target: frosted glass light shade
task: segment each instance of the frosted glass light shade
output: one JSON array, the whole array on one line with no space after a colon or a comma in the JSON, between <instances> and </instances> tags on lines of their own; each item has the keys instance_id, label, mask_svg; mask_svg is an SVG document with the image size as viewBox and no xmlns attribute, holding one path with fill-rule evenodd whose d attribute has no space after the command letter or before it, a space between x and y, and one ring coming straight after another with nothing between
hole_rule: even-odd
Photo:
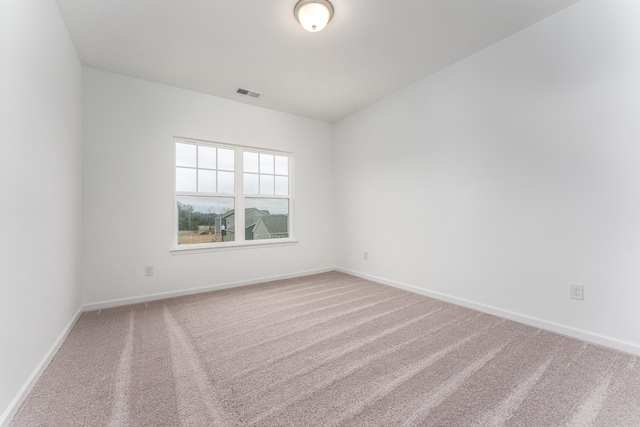
<instances>
[{"instance_id":1,"label":"frosted glass light shade","mask_svg":"<svg viewBox=\"0 0 640 427\"><path fill-rule=\"evenodd\" d=\"M328 23L331 19L333 14L333 8L330 2L326 0L301 0L295 5L294 14L305 30L312 32L318 32L325 28Z\"/></svg>"}]
</instances>

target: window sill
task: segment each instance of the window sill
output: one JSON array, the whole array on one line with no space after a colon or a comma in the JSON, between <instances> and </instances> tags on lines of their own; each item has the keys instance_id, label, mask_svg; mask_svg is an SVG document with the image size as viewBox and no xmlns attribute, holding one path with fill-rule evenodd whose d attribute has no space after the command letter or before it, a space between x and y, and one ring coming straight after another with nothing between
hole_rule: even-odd
<instances>
[{"instance_id":1,"label":"window sill","mask_svg":"<svg viewBox=\"0 0 640 427\"><path fill-rule=\"evenodd\" d=\"M291 239L264 239L266 240L254 241L232 242L204 245L206 244L183 245L175 246L169 251L173 255L183 255L197 253L238 250L257 248L284 246L291 246L297 244L299 240Z\"/></svg>"}]
</instances>

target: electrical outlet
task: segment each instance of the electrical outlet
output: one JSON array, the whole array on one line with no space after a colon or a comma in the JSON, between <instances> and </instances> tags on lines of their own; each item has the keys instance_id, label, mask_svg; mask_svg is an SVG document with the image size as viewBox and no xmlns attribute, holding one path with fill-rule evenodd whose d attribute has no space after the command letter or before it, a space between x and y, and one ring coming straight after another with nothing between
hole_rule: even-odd
<instances>
[{"instance_id":1,"label":"electrical outlet","mask_svg":"<svg viewBox=\"0 0 640 427\"><path fill-rule=\"evenodd\" d=\"M368 260L368 251L364 251L364 252L363 256L364 260Z\"/></svg>"},{"instance_id":2,"label":"electrical outlet","mask_svg":"<svg viewBox=\"0 0 640 427\"><path fill-rule=\"evenodd\" d=\"M580 300L584 300L584 287L583 285L575 284L570 284L570 297L571 299Z\"/></svg>"},{"instance_id":3,"label":"electrical outlet","mask_svg":"<svg viewBox=\"0 0 640 427\"><path fill-rule=\"evenodd\" d=\"M154 272L153 271L153 266L145 266L145 276L153 276Z\"/></svg>"}]
</instances>

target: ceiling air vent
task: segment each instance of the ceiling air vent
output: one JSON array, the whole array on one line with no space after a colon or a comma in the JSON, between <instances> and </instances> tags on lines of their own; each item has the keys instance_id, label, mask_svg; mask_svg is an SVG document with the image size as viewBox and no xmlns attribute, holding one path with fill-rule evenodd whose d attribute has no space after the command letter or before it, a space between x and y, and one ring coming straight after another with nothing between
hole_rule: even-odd
<instances>
[{"instance_id":1,"label":"ceiling air vent","mask_svg":"<svg viewBox=\"0 0 640 427\"><path fill-rule=\"evenodd\" d=\"M242 88L238 88L236 92L242 95L253 97L253 98L257 98L261 96L261 94L253 91L247 90Z\"/></svg>"}]
</instances>

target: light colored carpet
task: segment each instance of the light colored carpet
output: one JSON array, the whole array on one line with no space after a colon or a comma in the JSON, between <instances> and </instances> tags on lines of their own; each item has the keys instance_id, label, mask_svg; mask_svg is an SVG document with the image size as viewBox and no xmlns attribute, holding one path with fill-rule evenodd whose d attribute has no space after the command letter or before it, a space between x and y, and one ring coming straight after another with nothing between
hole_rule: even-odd
<instances>
[{"instance_id":1,"label":"light colored carpet","mask_svg":"<svg viewBox=\"0 0 640 427\"><path fill-rule=\"evenodd\" d=\"M335 272L100 311L85 312L15 417L11 426L418 426L640 426L640 365L638 357Z\"/></svg>"}]
</instances>

